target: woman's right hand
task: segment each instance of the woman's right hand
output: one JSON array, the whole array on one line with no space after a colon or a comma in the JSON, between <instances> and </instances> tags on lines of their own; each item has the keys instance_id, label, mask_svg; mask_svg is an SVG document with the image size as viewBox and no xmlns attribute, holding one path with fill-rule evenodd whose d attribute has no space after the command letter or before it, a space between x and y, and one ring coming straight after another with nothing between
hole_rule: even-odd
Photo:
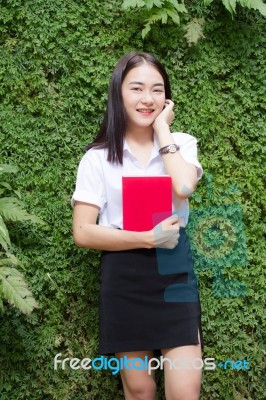
<instances>
[{"instance_id":1,"label":"woman's right hand","mask_svg":"<svg viewBox=\"0 0 266 400\"><path fill-rule=\"evenodd\" d=\"M155 226L152 231L153 232L154 240L154 247L164 248L167 249L171 249L175 248L178 242L179 236L180 236L179 231L180 228L177 216L173 215L164 220Z\"/></svg>"}]
</instances>

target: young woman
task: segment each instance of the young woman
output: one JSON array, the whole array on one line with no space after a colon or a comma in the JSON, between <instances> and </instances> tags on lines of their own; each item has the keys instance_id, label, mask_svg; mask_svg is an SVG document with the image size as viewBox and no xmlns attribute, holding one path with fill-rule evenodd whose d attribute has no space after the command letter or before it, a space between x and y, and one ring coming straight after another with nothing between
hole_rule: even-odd
<instances>
[{"instance_id":1,"label":"young woman","mask_svg":"<svg viewBox=\"0 0 266 400\"><path fill-rule=\"evenodd\" d=\"M201 379L201 369L191 367L193 359L200 358L202 342L201 337L200 306L188 239L185 230L188 217L188 198L193 192L202 173L202 169L197 159L197 146L195 137L184 133L171 133L169 127L174 117L169 80L166 72L161 63L148 53L131 52L120 59L114 69L110 84L107 109L98 135L80 162L75 191L73 195L74 213L73 231L76 244L82 247L103 250L101 262L100 321L100 353L104 355L114 354L119 359L127 356L128 360L151 358L155 352L160 351L162 356L176 363L164 362L166 400L195 400L199 398ZM168 175L172 178L173 200L173 215L160 223L152 230L141 232L123 230L122 211L122 179L124 175L152 176L157 175ZM157 397L154 376L146 370L124 368L120 371L126 400L153 400ZM158 262L168 263L168 259L175 264L175 272L158 273ZM173 288L172 298L165 299L165 287ZM184 359L183 368L177 363L177 359Z\"/></svg>"}]
</instances>

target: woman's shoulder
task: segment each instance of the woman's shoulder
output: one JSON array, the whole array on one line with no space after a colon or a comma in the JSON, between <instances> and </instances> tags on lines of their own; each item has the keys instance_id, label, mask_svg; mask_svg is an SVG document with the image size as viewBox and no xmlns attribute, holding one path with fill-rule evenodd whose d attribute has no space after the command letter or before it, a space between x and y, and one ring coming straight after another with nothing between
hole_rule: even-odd
<instances>
[{"instance_id":1,"label":"woman's shoulder","mask_svg":"<svg viewBox=\"0 0 266 400\"><path fill-rule=\"evenodd\" d=\"M94 169L94 168L98 169L102 169L103 165L106 161L106 152L104 148L100 148L97 146L98 147L93 147L87 150L86 151L81 158L79 164L79 169Z\"/></svg>"},{"instance_id":2,"label":"woman's shoulder","mask_svg":"<svg viewBox=\"0 0 266 400\"><path fill-rule=\"evenodd\" d=\"M87 150L86 151L82 158L86 160L95 159L93 160L100 159L98 160L106 158L106 148L105 148L102 146L96 146L92 147Z\"/></svg>"},{"instance_id":3,"label":"woman's shoulder","mask_svg":"<svg viewBox=\"0 0 266 400\"><path fill-rule=\"evenodd\" d=\"M190 134L182 132L178 132L174 131L176 132L172 132L172 135L175 141L176 142L180 145L186 144L186 143L190 141L194 141L197 142L197 141L196 137Z\"/></svg>"}]
</instances>

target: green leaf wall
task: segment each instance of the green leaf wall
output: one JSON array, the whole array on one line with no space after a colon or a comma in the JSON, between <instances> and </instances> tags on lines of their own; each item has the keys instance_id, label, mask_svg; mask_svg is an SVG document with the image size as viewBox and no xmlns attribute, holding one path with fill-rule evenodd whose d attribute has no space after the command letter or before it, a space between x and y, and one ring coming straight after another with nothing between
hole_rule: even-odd
<instances>
[{"instance_id":1,"label":"green leaf wall","mask_svg":"<svg viewBox=\"0 0 266 400\"><path fill-rule=\"evenodd\" d=\"M190 6L194 18L205 17L204 38L196 47L187 47L182 28L169 24L153 29L143 42L141 35L142 25L135 16L122 10L120 1L1 0L0 25L1 36L0 71L0 117L1 163L17 165L20 169L11 181L30 212L42 218L47 225L35 226L25 223L10 223L9 228L14 252L22 261L22 270L40 307L28 318L7 305L0 317L0 400L40 400L123 399L120 378L109 371L54 370L53 359L58 352L64 357L94 358L98 356L98 318L99 252L76 248L72 238L72 210L69 202L74 188L78 163L83 154L83 148L96 135L105 105L109 77L118 57L133 49L153 52L166 66L171 79L175 104L175 119L173 129L193 134L199 140L199 155L205 174L191 200L190 232L193 236L199 215L207 220L210 215L218 215L235 227L237 250L218 259L220 285L217 290L217 273L197 250L193 246L201 297L205 357L213 357L218 361L246 359L251 370L225 370L203 371L202 400L264 400L263 385L263 353L265 325L265 203L265 83L265 19L255 11L240 11L234 19L215 2L205 11L197 4ZM164 399L162 374L157 373L159 399ZM226 287L228 281L240 282L245 291ZM233 217L234 206L242 212Z\"/></svg>"}]
</instances>

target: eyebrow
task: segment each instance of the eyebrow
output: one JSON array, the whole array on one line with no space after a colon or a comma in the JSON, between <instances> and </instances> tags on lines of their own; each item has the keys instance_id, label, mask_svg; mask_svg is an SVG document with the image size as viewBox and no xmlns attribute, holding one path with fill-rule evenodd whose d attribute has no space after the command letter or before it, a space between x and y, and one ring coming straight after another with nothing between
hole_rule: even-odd
<instances>
[{"instance_id":1,"label":"eyebrow","mask_svg":"<svg viewBox=\"0 0 266 400\"><path fill-rule=\"evenodd\" d=\"M144 83L142 82L137 81L133 81L128 84L138 85L142 85L143 87ZM157 86L164 87L164 84L162 83L156 83L152 86Z\"/></svg>"}]
</instances>

